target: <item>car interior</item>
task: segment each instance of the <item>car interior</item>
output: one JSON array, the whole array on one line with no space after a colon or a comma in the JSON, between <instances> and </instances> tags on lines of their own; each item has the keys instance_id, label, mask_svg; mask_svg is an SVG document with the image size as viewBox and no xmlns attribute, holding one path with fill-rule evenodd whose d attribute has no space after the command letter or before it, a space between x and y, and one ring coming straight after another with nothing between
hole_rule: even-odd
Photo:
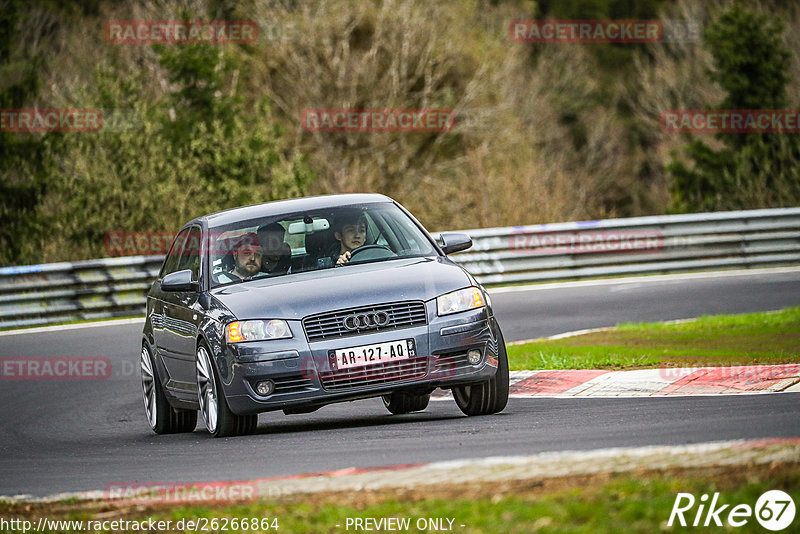
<instances>
[{"instance_id":1,"label":"car interior","mask_svg":"<svg viewBox=\"0 0 800 534\"><path fill-rule=\"evenodd\" d=\"M248 226L227 231L217 237L217 250L226 251L223 255L212 258L212 274L215 284L224 283L214 275L234 269L234 262L232 246L238 236L248 232L256 232L258 228L270 224L279 223L285 230L280 269L274 269L272 274L268 273L266 267L262 265L262 273L266 276L276 276L288 273L295 273L335 267L334 257L340 243L335 238L331 223L340 211L331 211L307 214L300 218L296 215L289 219L263 220L248 223ZM379 254L367 254L361 261L397 255L416 255L422 251L420 246L402 225L398 217L377 210L364 210L367 222L367 229L365 242L361 249L371 246L381 247Z\"/></svg>"}]
</instances>

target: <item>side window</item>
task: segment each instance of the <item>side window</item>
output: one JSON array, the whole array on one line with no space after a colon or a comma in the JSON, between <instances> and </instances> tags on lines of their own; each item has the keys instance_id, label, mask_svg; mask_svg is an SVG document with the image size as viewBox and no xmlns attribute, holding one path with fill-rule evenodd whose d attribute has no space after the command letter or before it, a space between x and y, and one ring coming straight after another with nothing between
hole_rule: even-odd
<instances>
[{"instance_id":1,"label":"side window","mask_svg":"<svg viewBox=\"0 0 800 534\"><path fill-rule=\"evenodd\" d=\"M187 228L180 232L176 237L173 243L162 267L159 277L162 278L167 275L180 270L178 267L183 249L192 228Z\"/></svg>"},{"instance_id":2,"label":"side window","mask_svg":"<svg viewBox=\"0 0 800 534\"><path fill-rule=\"evenodd\" d=\"M193 251L197 262L198 271L194 273L199 272L200 262L200 229L194 226L187 228L176 236L164 262L159 278L163 278L169 274L185 269L190 269L193 267L190 263ZM195 246L191 244L191 239L194 239Z\"/></svg>"},{"instance_id":3,"label":"side window","mask_svg":"<svg viewBox=\"0 0 800 534\"><path fill-rule=\"evenodd\" d=\"M199 280L199 274L201 247L201 230L197 227L191 227L182 248L176 271L187 269L191 270L193 275L192 280Z\"/></svg>"}]
</instances>

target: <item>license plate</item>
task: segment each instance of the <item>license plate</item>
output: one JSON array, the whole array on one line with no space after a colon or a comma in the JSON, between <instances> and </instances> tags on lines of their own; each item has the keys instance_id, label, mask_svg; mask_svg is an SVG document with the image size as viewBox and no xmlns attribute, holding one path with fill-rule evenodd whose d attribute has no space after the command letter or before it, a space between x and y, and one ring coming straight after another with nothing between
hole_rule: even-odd
<instances>
[{"instance_id":1,"label":"license plate","mask_svg":"<svg viewBox=\"0 0 800 534\"><path fill-rule=\"evenodd\" d=\"M334 350L330 351L329 356L332 366L336 369L344 369L408 359L415 356L414 339L406 339L397 341L359 346L350 348Z\"/></svg>"}]
</instances>

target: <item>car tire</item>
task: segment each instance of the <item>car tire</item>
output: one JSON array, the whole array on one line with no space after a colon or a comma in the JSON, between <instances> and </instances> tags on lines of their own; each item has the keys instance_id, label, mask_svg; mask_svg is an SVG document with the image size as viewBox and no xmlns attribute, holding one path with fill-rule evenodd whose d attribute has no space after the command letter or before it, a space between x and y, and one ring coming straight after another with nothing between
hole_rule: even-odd
<instances>
[{"instance_id":1,"label":"car tire","mask_svg":"<svg viewBox=\"0 0 800 534\"><path fill-rule=\"evenodd\" d=\"M198 412L194 410L175 409L169 403L164 392L161 381L155 366L155 362L147 345L143 344L141 353L140 364L144 405L147 418L152 430L158 434L184 433L193 431L197 423Z\"/></svg>"},{"instance_id":2,"label":"car tire","mask_svg":"<svg viewBox=\"0 0 800 534\"><path fill-rule=\"evenodd\" d=\"M383 395L382 399L385 406L392 414L398 415L423 410L428 406L430 398L430 394L413 394L401 391L397 391L387 395Z\"/></svg>"},{"instance_id":3,"label":"car tire","mask_svg":"<svg viewBox=\"0 0 800 534\"><path fill-rule=\"evenodd\" d=\"M463 413L469 416L493 414L502 411L507 405L509 389L509 373L507 353L502 334L498 331L498 367L495 376L489 380L481 383L455 387L452 390L456 403Z\"/></svg>"},{"instance_id":4,"label":"car tire","mask_svg":"<svg viewBox=\"0 0 800 534\"><path fill-rule=\"evenodd\" d=\"M252 434L256 430L258 418L257 414L249 415L239 415L232 412L229 407L219 380L218 375L209 354L209 350L205 344L201 342L198 346L196 358L196 376L198 392L198 398L201 413L207 429L214 437L223 437Z\"/></svg>"}]
</instances>

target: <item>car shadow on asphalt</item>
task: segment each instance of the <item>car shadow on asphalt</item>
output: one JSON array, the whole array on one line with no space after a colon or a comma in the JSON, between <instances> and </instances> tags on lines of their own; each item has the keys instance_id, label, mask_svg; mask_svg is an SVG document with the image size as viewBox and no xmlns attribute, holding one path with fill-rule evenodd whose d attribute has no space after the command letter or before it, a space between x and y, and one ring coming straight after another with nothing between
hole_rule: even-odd
<instances>
[{"instance_id":1,"label":"car shadow on asphalt","mask_svg":"<svg viewBox=\"0 0 800 534\"><path fill-rule=\"evenodd\" d=\"M260 435L317 432L321 430L337 430L370 427L381 427L463 419L467 416L452 414L437 414L421 412L412 414L396 415L381 415L359 416L352 417L340 416L333 418L316 417L312 420L296 421L288 420L284 422L268 421L259 420L259 425L254 435ZM284 416L290 418L299 417L296 415Z\"/></svg>"}]
</instances>

